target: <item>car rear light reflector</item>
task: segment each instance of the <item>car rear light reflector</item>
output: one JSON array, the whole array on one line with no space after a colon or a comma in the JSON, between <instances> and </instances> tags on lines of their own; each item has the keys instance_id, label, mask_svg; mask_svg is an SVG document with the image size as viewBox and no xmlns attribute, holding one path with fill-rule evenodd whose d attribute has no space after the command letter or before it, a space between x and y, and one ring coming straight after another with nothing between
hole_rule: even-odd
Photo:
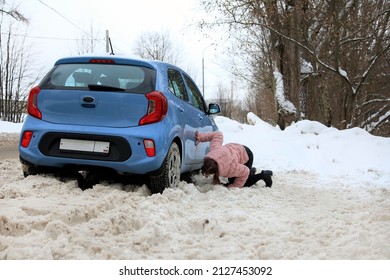
<instances>
[{"instance_id":1,"label":"car rear light reflector","mask_svg":"<svg viewBox=\"0 0 390 280\"><path fill-rule=\"evenodd\" d=\"M155 91L148 93L145 95L148 100L148 105L147 114L139 120L139 125L143 125L147 124L154 123L161 121L166 115L168 110L168 106L166 97L160 92L156 91Z\"/></svg>"},{"instance_id":2,"label":"car rear light reflector","mask_svg":"<svg viewBox=\"0 0 390 280\"><path fill-rule=\"evenodd\" d=\"M145 139L144 141L144 145L146 153L148 157L154 157L156 153L155 148L154 141L149 139Z\"/></svg>"},{"instance_id":3,"label":"car rear light reflector","mask_svg":"<svg viewBox=\"0 0 390 280\"><path fill-rule=\"evenodd\" d=\"M43 118L42 117L42 115L39 109L38 108L38 95L40 92L40 88L37 86L33 88L30 91L28 99L28 103L27 108L28 114L39 119Z\"/></svg>"},{"instance_id":4,"label":"car rear light reflector","mask_svg":"<svg viewBox=\"0 0 390 280\"><path fill-rule=\"evenodd\" d=\"M22 136L21 142L21 146L25 148L27 148L28 147L33 135L33 132L31 131L25 131Z\"/></svg>"}]
</instances>

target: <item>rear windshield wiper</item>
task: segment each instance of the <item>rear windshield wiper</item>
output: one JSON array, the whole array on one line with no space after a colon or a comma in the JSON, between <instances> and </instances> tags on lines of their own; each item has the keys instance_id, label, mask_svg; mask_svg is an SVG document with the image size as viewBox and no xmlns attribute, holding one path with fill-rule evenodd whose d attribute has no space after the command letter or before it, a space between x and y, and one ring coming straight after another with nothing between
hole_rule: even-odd
<instances>
[{"instance_id":1,"label":"rear windshield wiper","mask_svg":"<svg viewBox=\"0 0 390 280\"><path fill-rule=\"evenodd\" d=\"M88 83L88 88L93 91L121 91L125 91L125 89L116 87L109 86L105 85L89 84Z\"/></svg>"}]
</instances>

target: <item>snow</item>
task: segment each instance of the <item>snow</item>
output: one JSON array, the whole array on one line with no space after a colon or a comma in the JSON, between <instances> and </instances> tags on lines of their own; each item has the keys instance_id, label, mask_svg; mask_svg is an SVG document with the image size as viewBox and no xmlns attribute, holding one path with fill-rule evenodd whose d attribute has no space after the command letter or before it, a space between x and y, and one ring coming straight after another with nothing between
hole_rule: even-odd
<instances>
[{"instance_id":1,"label":"snow","mask_svg":"<svg viewBox=\"0 0 390 280\"><path fill-rule=\"evenodd\" d=\"M312 64L309 62L302 59L301 58L300 68L301 66L300 71L300 73L303 74L312 74L314 72L314 68Z\"/></svg>"},{"instance_id":2,"label":"snow","mask_svg":"<svg viewBox=\"0 0 390 280\"><path fill-rule=\"evenodd\" d=\"M338 71L340 75L344 76L347 80L349 80L348 77L348 75L346 71L340 68L339 67L339 71Z\"/></svg>"},{"instance_id":3,"label":"snow","mask_svg":"<svg viewBox=\"0 0 390 280\"><path fill-rule=\"evenodd\" d=\"M366 130L370 132L371 131L378 127L378 125L382 122L387 122L387 118L389 118L390 116L390 110L386 111L386 113L382 116L378 113L382 111L382 110L386 110L386 107L382 107L377 113L375 113L368 118L368 120L378 119L376 120L378 121L373 121L369 124L366 126ZM388 101L390 101L389 99Z\"/></svg>"},{"instance_id":4,"label":"snow","mask_svg":"<svg viewBox=\"0 0 390 280\"><path fill-rule=\"evenodd\" d=\"M4 132L5 133L18 133L21 131L23 123L14 123L0 120L0 133Z\"/></svg>"},{"instance_id":5,"label":"snow","mask_svg":"<svg viewBox=\"0 0 390 280\"><path fill-rule=\"evenodd\" d=\"M251 148L255 157L254 164L258 170L269 169L274 171L272 188L266 188L261 180L255 187L239 189L227 189L219 185L210 185L210 179L195 174L193 183L181 182L178 188L165 190L163 194L151 195L146 186L126 185L109 182L103 182L86 191L80 191L75 181L62 181L52 176L31 176L24 178L17 158L8 158L0 160L0 259L23 260L79 259L94 260L270 260L375 260L390 259L390 139L373 136L358 128L343 130L328 127L313 121L300 121L282 130L266 123L250 112L248 119L250 124L242 124L224 117L216 117L216 122L225 137L225 142L238 142ZM11 141L15 144L22 124L0 123L0 146Z\"/></svg>"},{"instance_id":6,"label":"snow","mask_svg":"<svg viewBox=\"0 0 390 280\"><path fill-rule=\"evenodd\" d=\"M276 84L276 98L278 99L278 103L283 110L285 110L285 111L293 114L296 113L296 109L293 103L285 98L284 91L283 76L280 72L276 71L273 72Z\"/></svg>"}]
</instances>

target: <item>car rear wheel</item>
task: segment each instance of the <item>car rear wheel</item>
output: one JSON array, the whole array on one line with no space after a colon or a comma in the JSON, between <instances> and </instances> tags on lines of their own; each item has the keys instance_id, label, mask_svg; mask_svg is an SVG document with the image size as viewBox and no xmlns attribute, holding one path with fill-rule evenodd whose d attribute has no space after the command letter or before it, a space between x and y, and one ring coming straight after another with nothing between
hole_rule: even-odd
<instances>
[{"instance_id":1,"label":"car rear wheel","mask_svg":"<svg viewBox=\"0 0 390 280\"><path fill-rule=\"evenodd\" d=\"M149 187L152 193L162 193L166 187L177 187L180 181L181 167L181 159L179 147L176 143L172 143L166 158L163 164L163 168L161 174L157 176L150 176L150 185Z\"/></svg>"},{"instance_id":2,"label":"car rear wheel","mask_svg":"<svg viewBox=\"0 0 390 280\"><path fill-rule=\"evenodd\" d=\"M32 175L37 175L38 173L38 168L34 166L27 163L22 163L22 169L24 177L26 177Z\"/></svg>"}]
</instances>

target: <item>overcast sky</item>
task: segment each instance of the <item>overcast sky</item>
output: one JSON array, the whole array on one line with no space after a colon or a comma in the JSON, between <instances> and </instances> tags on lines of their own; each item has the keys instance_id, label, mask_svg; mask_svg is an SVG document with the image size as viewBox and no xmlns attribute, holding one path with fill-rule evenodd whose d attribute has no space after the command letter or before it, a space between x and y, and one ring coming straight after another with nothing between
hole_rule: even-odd
<instances>
[{"instance_id":1,"label":"overcast sky","mask_svg":"<svg viewBox=\"0 0 390 280\"><path fill-rule=\"evenodd\" d=\"M130 0L35 0L6 0L9 4L14 3L19 5L19 10L29 19L28 32L28 39L32 44L32 51L34 59L45 68L44 72L48 70L58 58L71 55L77 54L77 40L84 34L90 34L90 29L92 25L98 41L96 49L100 52L104 53L106 49L105 38L105 32L108 30L116 54L122 53L132 55L135 40L145 31L168 31L184 46L187 59L180 67L187 71L196 81L200 89L202 89L202 57L204 57L205 65L205 93L211 95L217 90L219 82L230 85L231 75L223 70L222 59L222 52L223 44L210 46L216 39L207 39L196 26L197 20L205 16L199 5L199 0L144 0L140 1Z\"/></svg>"}]
</instances>

